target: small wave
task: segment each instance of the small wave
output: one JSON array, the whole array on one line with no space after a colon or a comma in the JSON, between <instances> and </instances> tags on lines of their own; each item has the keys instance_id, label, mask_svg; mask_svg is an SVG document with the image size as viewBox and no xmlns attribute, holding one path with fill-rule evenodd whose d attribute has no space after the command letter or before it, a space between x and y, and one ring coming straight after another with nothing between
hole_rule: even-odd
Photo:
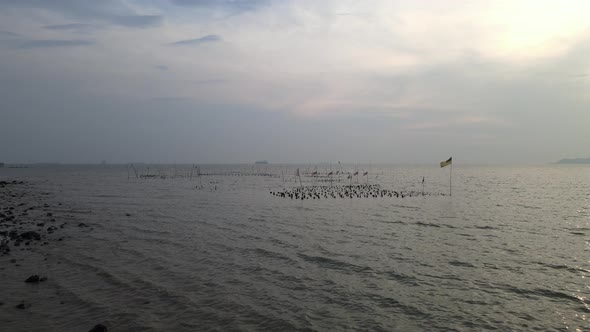
<instances>
[{"instance_id":1,"label":"small wave","mask_svg":"<svg viewBox=\"0 0 590 332\"><path fill-rule=\"evenodd\" d=\"M529 209L541 209L541 207L527 205L525 204L514 204L517 206Z\"/></svg>"},{"instance_id":2,"label":"small wave","mask_svg":"<svg viewBox=\"0 0 590 332\"><path fill-rule=\"evenodd\" d=\"M433 227L440 228L441 226L437 224L430 223L416 222L415 224L419 226L428 227Z\"/></svg>"},{"instance_id":3,"label":"small wave","mask_svg":"<svg viewBox=\"0 0 590 332\"><path fill-rule=\"evenodd\" d=\"M563 270L575 273L583 272L590 273L590 270L584 269L579 267L575 267L569 266L565 264L554 264L539 262L536 263L536 264L549 268L557 270Z\"/></svg>"},{"instance_id":4,"label":"small wave","mask_svg":"<svg viewBox=\"0 0 590 332\"><path fill-rule=\"evenodd\" d=\"M396 224L400 224L404 225L408 224L402 221L396 221L398 220L389 222L387 223Z\"/></svg>"},{"instance_id":5,"label":"small wave","mask_svg":"<svg viewBox=\"0 0 590 332\"><path fill-rule=\"evenodd\" d=\"M498 229L498 228L486 225L487 226L475 226L472 228L481 229Z\"/></svg>"},{"instance_id":6,"label":"small wave","mask_svg":"<svg viewBox=\"0 0 590 332\"><path fill-rule=\"evenodd\" d=\"M90 214L93 212L90 210L72 209L52 209L57 213L64 213L83 214Z\"/></svg>"},{"instance_id":7,"label":"small wave","mask_svg":"<svg viewBox=\"0 0 590 332\"><path fill-rule=\"evenodd\" d=\"M454 261L449 261L449 265L464 267L475 267L475 265L471 264L471 263L459 261L453 260Z\"/></svg>"},{"instance_id":8,"label":"small wave","mask_svg":"<svg viewBox=\"0 0 590 332\"><path fill-rule=\"evenodd\" d=\"M430 317L428 313L408 304L404 304L393 298L384 296L377 294L366 294L365 297L375 303L380 307L385 308L394 308L411 317L423 319L426 319Z\"/></svg>"},{"instance_id":9,"label":"small wave","mask_svg":"<svg viewBox=\"0 0 590 332\"><path fill-rule=\"evenodd\" d=\"M561 292L543 288L527 289L520 288L509 285L503 285L499 288L501 288L508 292L520 295L527 297L543 297L548 298L554 300L567 300L577 302L581 301L575 296Z\"/></svg>"},{"instance_id":10,"label":"small wave","mask_svg":"<svg viewBox=\"0 0 590 332\"><path fill-rule=\"evenodd\" d=\"M387 271L382 273L389 278L387 279L391 279L399 282L406 285L413 286L419 286L418 280L414 277L403 274L398 273L394 271Z\"/></svg>"},{"instance_id":11,"label":"small wave","mask_svg":"<svg viewBox=\"0 0 590 332\"><path fill-rule=\"evenodd\" d=\"M457 227L447 224L439 224L423 222L421 222L419 221L413 224L424 227L434 227L439 228L443 227L447 228L456 229Z\"/></svg>"},{"instance_id":12,"label":"small wave","mask_svg":"<svg viewBox=\"0 0 590 332\"><path fill-rule=\"evenodd\" d=\"M294 261L290 258L279 253L274 252L270 251L260 248L256 248L254 249L248 249L246 250L253 253L257 256L260 256L277 260L281 260L290 262Z\"/></svg>"},{"instance_id":13,"label":"small wave","mask_svg":"<svg viewBox=\"0 0 590 332\"><path fill-rule=\"evenodd\" d=\"M317 256L311 256L301 253L297 255L306 261L316 264L321 267L325 268L338 270L345 271L350 271L359 273L360 272L370 272L371 268L356 265L333 259L325 257Z\"/></svg>"}]
</instances>

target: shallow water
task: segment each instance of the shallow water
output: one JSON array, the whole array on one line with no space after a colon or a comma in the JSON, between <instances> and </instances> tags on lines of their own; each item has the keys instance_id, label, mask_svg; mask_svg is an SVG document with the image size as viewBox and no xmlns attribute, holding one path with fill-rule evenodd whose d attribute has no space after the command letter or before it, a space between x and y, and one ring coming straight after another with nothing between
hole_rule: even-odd
<instances>
[{"instance_id":1,"label":"shallow water","mask_svg":"<svg viewBox=\"0 0 590 332\"><path fill-rule=\"evenodd\" d=\"M589 328L590 262L590 166L555 165L511 167L453 166L453 196L436 195L396 198L294 200L272 196L268 192L298 185L293 176L296 166L203 166L201 172L217 175L185 177L172 177L189 174L188 166L151 166L150 174L165 174L169 177L136 179L126 166L40 166L24 169L0 169L0 178L27 180L35 190L52 193L48 199L68 207L59 212L92 227L67 229L65 240L28 254L26 267L0 270L1 281L7 285L1 293L0 320L9 331L51 330L62 331L89 330L95 323L104 323L110 331L189 330L430 330L571 330ZM369 177L353 177L353 183L379 183L383 188L421 192L424 175L426 194L448 194L449 168L397 166L360 166L369 170ZM21 282L34 270L49 276L48 284L32 287ZM12 305L24 298L34 303L28 310L14 309ZM305 176L303 185L331 185ZM269 173L277 176L235 176L234 172L254 174ZM7 267L9 257L0 257L0 263ZM333 185L349 184L344 177ZM143 165L137 169L144 175L148 167Z\"/></svg>"}]
</instances>

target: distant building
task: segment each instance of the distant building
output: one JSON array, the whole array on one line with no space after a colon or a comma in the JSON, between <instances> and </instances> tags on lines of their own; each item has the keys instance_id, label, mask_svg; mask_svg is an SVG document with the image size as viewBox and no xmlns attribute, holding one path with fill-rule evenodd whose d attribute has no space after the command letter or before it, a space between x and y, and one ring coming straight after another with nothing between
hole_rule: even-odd
<instances>
[{"instance_id":1,"label":"distant building","mask_svg":"<svg viewBox=\"0 0 590 332\"><path fill-rule=\"evenodd\" d=\"M261 160L263 161L256 161L255 164L269 164L269 162L265 160Z\"/></svg>"}]
</instances>

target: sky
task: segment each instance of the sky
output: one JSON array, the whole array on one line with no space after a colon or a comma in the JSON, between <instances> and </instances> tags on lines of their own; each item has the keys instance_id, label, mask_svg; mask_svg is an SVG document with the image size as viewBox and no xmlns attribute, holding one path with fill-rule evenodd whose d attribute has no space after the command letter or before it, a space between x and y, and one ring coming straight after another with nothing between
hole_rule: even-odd
<instances>
[{"instance_id":1,"label":"sky","mask_svg":"<svg viewBox=\"0 0 590 332\"><path fill-rule=\"evenodd\" d=\"M0 162L124 163L131 162L182 163L249 163L259 160L281 163L349 162L376 163L437 163L451 156L456 164L549 163L563 158L590 157L590 2L586 1L461 1L329 1L309 0L0 0Z\"/></svg>"}]
</instances>

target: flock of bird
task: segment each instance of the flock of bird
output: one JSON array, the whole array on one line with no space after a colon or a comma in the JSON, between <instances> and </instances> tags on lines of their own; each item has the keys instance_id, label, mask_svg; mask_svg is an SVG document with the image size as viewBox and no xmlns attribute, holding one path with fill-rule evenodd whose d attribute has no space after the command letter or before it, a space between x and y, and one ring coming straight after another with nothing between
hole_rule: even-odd
<instances>
[{"instance_id":1,"label":"flock of bird","mask_svg":"<svg viewBox=\"0 0 590 332\"><path fill-rule=\"evenodd\" d=\"M311 199L344 198L381 198L394 197L399 198L421 196L431 195L430 194L416 191L398 191L386 189L382 189L379 184L357 184L355 185L325 186L305 186L295 187L281 191L270 191L271 195L283 198L287 198L301 200Z\"/></svg>"}]
</instances>

